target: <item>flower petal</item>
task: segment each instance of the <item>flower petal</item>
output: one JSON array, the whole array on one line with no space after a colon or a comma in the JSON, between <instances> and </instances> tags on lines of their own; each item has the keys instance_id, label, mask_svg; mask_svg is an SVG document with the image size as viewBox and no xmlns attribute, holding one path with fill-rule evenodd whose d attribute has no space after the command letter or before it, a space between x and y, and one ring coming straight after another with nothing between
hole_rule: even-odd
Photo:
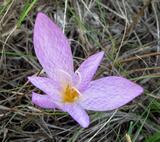
<instances>
[{"instance_id":1,"label":"flower petal","mask_svg":"<svg viewBox=\"0 0 160 142\"><path fill-rule=\"evenodd\" d=\"M35 23L34 30L34 48L39 61L47 74L48 74L49 77L53 78L57 78L57 77L56 73L60 70L61 70L71 75L73 74L73 60L70 46L69 45L68 39L66 37L57 25L52 22L45 14L41 13L40 12L37 16Z\"/></svg>"},{"instance_id":2,"label":"flower petal","mask_svg":"<svg viewBox=\"0 0 160 142\"><path fill-rule=\"evenodd\" d=\"M101 52L100 52L91 56L84 61L80 66L76 72L77 74L78 72L80 83L77 87L80 91L84 91L87 87L87 86L92 79L92 78L94 75L103 57L104 53L103 51Z\"/></svg>"},{"instance_id":3,"label":"flower petal","mask_svg":"<svg viewBox=\"0 0 160 142\"><path fill-rule=\"evenodd\" d=\"M77 122L84 128L88 127L89 123L89 117L87 113L86 113L84 109L77 104L65 104L61 106L58 107L64 111L69 113L76 122Z\"/></svg>"},{"instance_id":4,"label":"flower petal","mask_svg":"<svg viewBox=\"0 0 160 142\"><path fill-rule=\"evenodd\" d=\"M107 77L97 80L91 82L90 85L86 91L84 92L80 98L80 105L85 109L90 110L103 111L112 110L122 106L129 102L142 93L143 93L143 88L140 86L122 77L112 76L108 77Z\"/></svg>"},{"instance_id":5,"label":"flower petal","mask_svg":"<svg viewBox=\"0 0 160 142\"><path fill-rule=\"evenodd\" d=\"M54 99L55 101L59 101L60 99L60 95L59 93L61 92L59 92L61 88L59 84L59 83L56 82L48 78L43 77L39 77L33 76L32 77L28 77L29 81L38 88L43 91L48 95Z\"/></svg>"},{"instance_id":6,"label":"flower petal","mask_svg":"<svg viewBox=\"0 0 160 142\"><path fill-rule=\"evenodd\" d=\"M56 108L56 105L52 102L50 97L47 95L43 95L36 93L33 92L32 95L32 102L38 106L44 108L52 108L52 109Z\"/></svg>"}]
</instances>

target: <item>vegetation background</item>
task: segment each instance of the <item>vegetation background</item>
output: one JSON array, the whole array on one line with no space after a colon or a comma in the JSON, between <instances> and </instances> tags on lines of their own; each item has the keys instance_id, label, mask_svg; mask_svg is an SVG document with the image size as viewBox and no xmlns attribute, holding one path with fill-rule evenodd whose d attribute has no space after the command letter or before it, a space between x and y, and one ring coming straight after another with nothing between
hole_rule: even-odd
<instances>
[{"instance_id":1,"label":"vegetation background","mask_svg":"<svg viewBox=\"0 0 160 142\"><path fill-rule=\"evenodd\" d=\"M160 0L23 0L5 0L0 2L0 141L5 142L66 142L148 142L160 142L160 64ZM67 114L58 110L55 111L42 109L33 105L31 101L31 91L39 91L27 81L27 76L42 73L42 68L35 55L33 45L32 35L36 14L40 11L46 13L52 19L64 30L66 35L70 40L72 51L73 51L75 66L76 67L87 57L101 50L105 51L105 57L100 66L95 78L99 78L103 76L120 75L138 83L145 88L145 93L128 104L116 110L108 112L89 112L91 119L91 125L86 129L82 128Z\"/></svg>"}]
</instances>

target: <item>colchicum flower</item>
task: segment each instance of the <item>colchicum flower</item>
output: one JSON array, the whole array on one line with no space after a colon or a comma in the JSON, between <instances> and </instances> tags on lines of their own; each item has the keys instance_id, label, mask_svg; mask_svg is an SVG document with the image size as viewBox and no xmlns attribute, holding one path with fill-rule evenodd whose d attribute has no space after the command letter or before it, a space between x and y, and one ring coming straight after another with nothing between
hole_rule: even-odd
<instances>
[{"instance_id":1,"label":"colchicum flower","mask_svg":"<svg viewBox=\"0 0 160 142\"><path fill-rule=\"evenodd\" d=\"M68 40L59 27L50 20L47 16L40 12L37 16L34 29L34 46L35 52L37 57L48 77L40 77L34 76L28 77L29 81L38 88L43 91L47 95L38 94L34 92L32 94L32 102L40 107L44 108L48 108L52 109L57 108L65 112L68 112L73 118L76 121L83 127L88 127L89 123L89 117L85 110L102 111L106 111L115 109L120 107L124 105L138 96L143 92L143 88L136 84L122 77L114 76L104 77L97 80L91 81L103 57L104 53L103 51L95 54L89 57L82 63L78 69L74 73L73 63L73 59L70 46Z\"/></svg>"}]
</instances>

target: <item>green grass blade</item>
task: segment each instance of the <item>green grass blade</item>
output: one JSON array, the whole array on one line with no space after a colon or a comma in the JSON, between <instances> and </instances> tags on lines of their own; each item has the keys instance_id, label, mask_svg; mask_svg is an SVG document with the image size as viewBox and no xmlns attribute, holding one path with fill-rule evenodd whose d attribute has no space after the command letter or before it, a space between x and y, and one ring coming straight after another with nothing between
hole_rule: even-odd
<instances>
[{"instance_id":1,"label":"green grass blade","mask_svg":"<svg viewBox=\"0 0 160 142\"><path fill-rule=\"evenodd\" d=\"M32 0L32 2L27 1L27 2L24 7L21 15L20 16L20 17L17 23L17 27L19 27L24 20L26 16L27 16L31 9L37 1L38 0Z\"/></svg>"},{"instance_id":2,"label":"green grass blade","mask_svg":"<svg viewBox=\"0 0 160 142\"><path fill-rule=\"evenodd\" d=\"M158 132L157 132L145 139L145 142L160 142L160 131Z\"/></svg>"}]
</instances>

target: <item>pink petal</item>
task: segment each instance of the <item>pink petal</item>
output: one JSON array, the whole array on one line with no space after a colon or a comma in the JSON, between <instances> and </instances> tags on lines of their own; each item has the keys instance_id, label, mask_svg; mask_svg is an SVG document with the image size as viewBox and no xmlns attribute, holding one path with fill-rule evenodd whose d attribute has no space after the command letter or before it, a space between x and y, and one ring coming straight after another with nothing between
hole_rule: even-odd
<instances>
[{"instance_id":1,"label":"pink petal","mask_svg":"<svg viewBox=\"0 0 160 142\"><path fill-rule=\"evenodd\" d=\"M49 77L58 79L57 75L57 71L58 72L61 70L71 75L73 74L73 62L71 50L68 40L59 27L48 18L45 14L41 13L40 12L37 16L35 23L34 30L34 48L39 61L47 74L48 74Z\"/></svg>"},{"instance_id":2,"label":"pink petal","mask_svg":"<svg viewBox=\"0 0 160 142\"><path fill-rule=\"evenodd\" d=\"M59 108L66 112L68 112L76 122L77 122L84 128L88 127L89 123L89 117L88 115L83 108L82 108L77 104L65 104L60 106L59 107Z\"/></svg>"},{"instance_id":3,"label":"pink petal","mask_svg":"<svg viewBox=\"0 0 160 142\"><path fill-rule=\"evenodd\" d=\"M76 72L78 73L79 77L80 83L77 88L81 91L84 91L87 87L87 86L92 79L102 59L104 54L104 52L100 52L98 53L93 55L86 59L80 66ZM76 79L77 81L77 78Z\"/></svg>"},{"instance_id":4,"label":"pink petal","mask_svg":"<svg viewBox=\"0 0 160 142\"><path fill-rule=\"evenodd\" d=\"M60 85L58 85L60 84L48 78L43 77L39 77L33 76L32 77L28 77L29 81L35 86L44 92L51 97L56 101L59 101L60 99L60 92L59 92L61 89Z\"/></svg>"},{"instance_id":5,"label":"pink petal","mask_svg":"<svg viewBox=\"0 0 160 142\"><path fill-rule=\"evenodd\" d=\"M84 92L83 93L80 99L80 105L85 109L90 110L103 111L112 110L122 106L129 102L142 93L143 93L143 88L140 86L122 77L110 76L111 77L107 77L97 80L91 82L90 85L86 91Z\"/></svg>"},{"instance_id":6,"label":"pink petal","mask_svg":"<svg viewBox=\"0 0 160 142\"><path fill-rule=\"evenodd\" d=\"M43 95L39 94L33 92L32 95L32 102L38 106L44 108L49 108L53 109L57 106L53 103L54 102L50 100L52 99L47 95Z\"/></svg>"}]
</instances>

